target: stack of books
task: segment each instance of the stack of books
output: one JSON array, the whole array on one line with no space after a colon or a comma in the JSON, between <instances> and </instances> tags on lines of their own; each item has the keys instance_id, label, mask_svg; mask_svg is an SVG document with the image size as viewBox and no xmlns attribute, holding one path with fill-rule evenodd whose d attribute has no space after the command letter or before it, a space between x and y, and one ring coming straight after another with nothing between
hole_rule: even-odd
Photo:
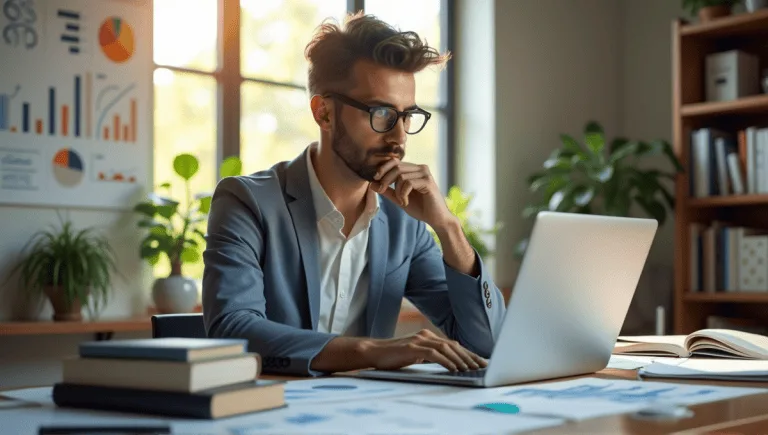
<instances>
[{"instance_id":1,"label":"stack of books","mask_svg":"<svg viewBox=\"0 0 768 435\"><path fill-rule=\"evenodd\" d=\"M261 360L258 354L247 353L247 340L228 339L154 338L146 339L85 342L80 344L78 357L64 359L62 382L54 384L53 399L57 406L165 415L172 416L212 419L284 407L284 382L257 379L261 372Z\"/></svg>"}]
</instances>

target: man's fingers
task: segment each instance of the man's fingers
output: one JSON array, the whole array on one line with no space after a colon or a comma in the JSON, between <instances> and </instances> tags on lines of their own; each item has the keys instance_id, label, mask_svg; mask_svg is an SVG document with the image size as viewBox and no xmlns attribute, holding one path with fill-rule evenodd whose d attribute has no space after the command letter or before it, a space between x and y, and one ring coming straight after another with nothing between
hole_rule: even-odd
<instances>
[{"instance_id":1,"label":"man's fingers","mask_svg":"<svg viewBox=\"0 0 768 435\"><path fill-rule=\"evenodd\" d=\"M476 361L471 352L461 346L458 342L452 340L448 342L449 344L456 354L460 356L464 362L470 369L477 370L481 367L478 361Z\"/></svg>"},{"instance_id":2,"label":"man's fingers","mask_svg":"<svg viewBox=\"0 0 768 435\"><path fill-rule=\"evenodd\" d=\"M413 185L411 180L405 180L398 183L396 189L397 198L399 199L402 206L408 206L409 201L408 200L408 196L413 189Z\"/></svg>"},{"instance_id":3,"label":"man's fingers","mask_svg":"<svg viewBox=\"0 0 768 435\"><path fill-rule=\"evenodd\" d=\"M380 169L378 173L383 175L377 181L383 186L388 186L397 181L399 177L403 174L412 173L421 173L421 167L411 164L404 163L399 165L384 172Z\"/></svg>"},{"instance_id":4,"label":"man's fingers","mask_svg":"<svg viewBox=\"0 0 768 435\"><path fill-rule=\"evenodd\" d=\"M472 360L467 356L462 355L462 350L451 345L450 341L442 339L438 339L431 342L430 346L438 350L442 354L447 357L458 367L465 371L468 370L473 369L472 364Z\"/></svg>"},{"instance_id":5,"label":"man's fingers","mask_svg":"<svg viewBox=\"0 0 768 435\"><path fill-rule=\"evenodd\" d=\"M375 180L379 180L389 171L400 163L400 160L394 158L389 160L388 160L379 167L374 177Z\"/></svg>"},{"instance_id":6,"label":"man's fingers","mask_svg":"<svg viewBox=\"0 0 768 435\"><path fill-rule=\"evenodd\" d=\"M422 346L419 351L420 351L420 356L429 361L440 364L447 369L451 371L458 371L458 367L453 361L443 354L436 349L430 347Z\"/></svg>"}]
</instances>

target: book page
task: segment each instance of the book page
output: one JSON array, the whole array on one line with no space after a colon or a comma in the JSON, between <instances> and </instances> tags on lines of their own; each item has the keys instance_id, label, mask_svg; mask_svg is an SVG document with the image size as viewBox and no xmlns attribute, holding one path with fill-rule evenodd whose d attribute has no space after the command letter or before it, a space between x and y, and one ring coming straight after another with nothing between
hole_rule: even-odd
<instances>
[{"instance_id":1,"label":"book page","mask_svg":"<svg viewBox=\"0 0 768 435\"><path fill-rule=\"evenodd\" d=\"M618 341L638 343L653 343L651 344L659 343L670 344L680 346L681 348L685 348L685 344L686 336L682 335L669 335L665 336L619 336Z\"/></svg>"},{"instance_id":2,"label":"book page","mask_svg":"<svg viewBox=\"0 0 768 435\"><path fill-rule=\"evenodd\" d=\"M768 337L761 335L748 333L734 330L720 329L704 329L696 332L690 335L685 343L687 347L696 346L696 343L701 337L716 340L725 344L725 347L718 347L722 349L732 348L737 350L747 356L757 359L768 359Z\"/></svg>"}]
</instances>

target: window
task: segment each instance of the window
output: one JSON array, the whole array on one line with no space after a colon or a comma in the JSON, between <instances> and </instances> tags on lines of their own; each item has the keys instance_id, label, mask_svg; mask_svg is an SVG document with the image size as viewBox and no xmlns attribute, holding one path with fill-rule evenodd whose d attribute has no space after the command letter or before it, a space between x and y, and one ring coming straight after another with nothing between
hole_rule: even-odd
<instances>
[{"instance_id":1,"label":"window","mask_svg":"<svg viewBox=\"0 0 768 435\"><path fill-rule=\"evenodd\" d=\"M312 119L305 90L307 65L303 50L318 25L328 16L341 22L348 11L360 8L404 30L414 30L442 52L448 48L447 6L452 0L260 0L154 0L154 57L155 121L154 178L156 185L173 180L174 197L183 197L172 167L172 159L181 152L196 154L202 166L191 184L193 193L212 191L216 185L218 162L225 156L239 155L243 161L243 172L249 173L268 168L280 161L293 159L311 142L318 139L317 126ZM441 187L446 191L449 183L450 117L450 65L447 71L427 70L417 74L417 103L434 114L426 129L417 135L409 137L406 160L428 164ZM184 274L201 279L203 267L202 263L185 265ZM164 275L169 272L169 265L160 263L155 274Z\"/></svg>"}]
</instances>

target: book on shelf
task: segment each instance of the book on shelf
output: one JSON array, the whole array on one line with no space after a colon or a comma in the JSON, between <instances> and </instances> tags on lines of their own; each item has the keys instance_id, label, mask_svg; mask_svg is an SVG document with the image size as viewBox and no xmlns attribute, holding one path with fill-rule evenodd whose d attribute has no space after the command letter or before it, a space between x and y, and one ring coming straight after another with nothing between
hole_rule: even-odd
<instances>
[{"instance_id":1,"label":"book on shelf","mask_svg":"<svg viewBox=\"0 0 768 435\"><path fill-rule=\"evenodd\" d=\"M619 336L612 354L625 355L636 355L686 358L693 356L699 356L738 359L745 359L768 360L768 337L734 330L716 329L703 329L687 335L655 336Z\"/></svg>"},{"instance_id":2,"label":"book on shelf","mask_svg":"<svg viewBox=\"0 0 768 435\"><path fill-rule=\"evenodd\" d=\"M279 408L286 406L284 395L284 381L255 380L192 393L188 393L142 389L59 383L55 384L53 390L53 401L57 406L148 414L205 419L214 419Z\"/></svg>"},{"instance_id":3,"label":"book on shelf","mask_svg":"<svg viewBox=\"0 0 768 435\"><path fill-rule=\"evenodd\" d=\"M759 229L728 225L724 222L715 220L708 226L698 223L690 223L689 228L689 291L711 293L719 291L732 292L768 292L768 231Z\"/></svg>"},{"instance_id":4,"label":"book on shelf","mask_svg":"<svg viewBox=\"0 0 768 435\"><path fill-rule=\"evenodd\" d=\"M702 128L694 130L691 134L689 167L690 179L690 196L694 198L702 198L718 196L768 193L768 128L749 127L734 134L713 128Z\"/></svg>"}]
</instances>

